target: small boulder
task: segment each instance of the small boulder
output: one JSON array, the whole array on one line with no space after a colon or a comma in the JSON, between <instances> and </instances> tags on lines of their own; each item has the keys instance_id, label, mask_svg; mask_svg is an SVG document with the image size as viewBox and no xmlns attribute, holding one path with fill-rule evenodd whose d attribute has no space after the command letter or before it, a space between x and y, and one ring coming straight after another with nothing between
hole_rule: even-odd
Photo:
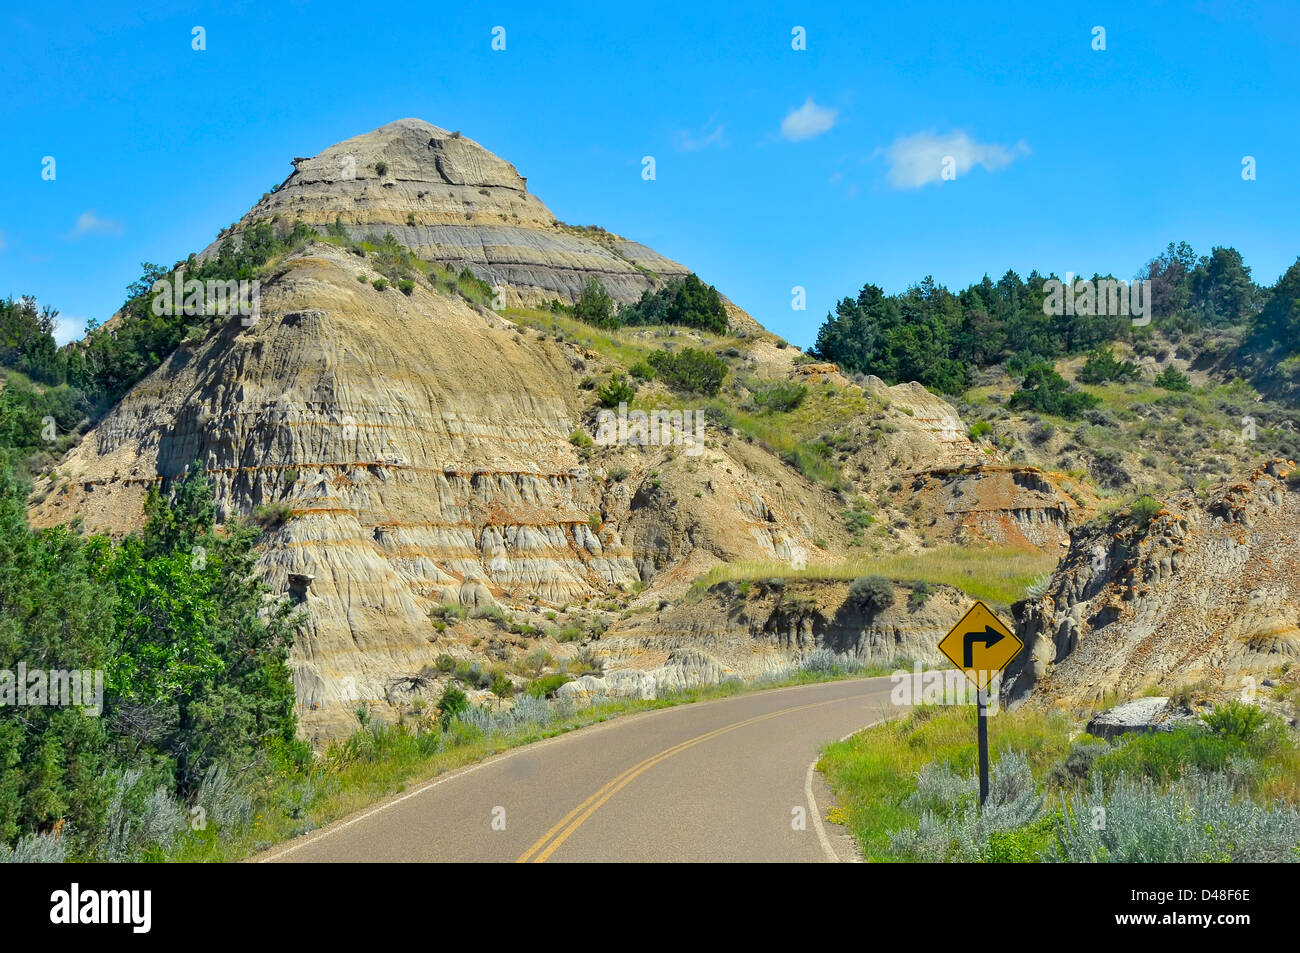
<instances>
[{"instance_id":1,"label":"small boulder","mask_svg":"<svg viewBox=\"0 0 1300 953\"><path fill-rule=\"evenodd\" d=\"M1171 703L1168 697L1145 697L1126 702L1095 715L1087 724L1087 732L1093 736L1110 740L1127 733L1143 733L1166 732L1195 721L1196 716L1189 710Z\"/></svg>"}]
</instances>

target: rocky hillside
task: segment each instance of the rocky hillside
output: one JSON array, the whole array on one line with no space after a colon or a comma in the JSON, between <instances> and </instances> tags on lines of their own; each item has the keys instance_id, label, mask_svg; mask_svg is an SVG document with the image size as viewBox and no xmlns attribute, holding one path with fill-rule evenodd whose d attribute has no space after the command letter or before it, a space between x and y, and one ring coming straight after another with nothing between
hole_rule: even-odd
<instances>
[{"instance_id":1,"label":"rocky hillside","mask_svg":"<svg viewBox=\"0 0 1300 953\"><path fill-rule=\"evenodd\" d=\"M237 238L251 224L268 219L299 220L323 230L338 221L356 236L391 234L423 258L455 269L470 268L477 276L502 289L506 303L543 305L555 298L571 304L590 277L597 277L617 302L629 302L666 279L687 274L689 270L640 244L599 229L563 225L526 186L526 181L513 166L468 138L417 119L403 119L331 146L315 156L294 158L294 171L277 190L266 195L203 254L212 254L226 234Z\"/></svg>"},{"instance_id":2,"label":"rocky hillside","mask_svg":"<svg viewBox=\"0 0 1300 953\"><path fill-rule=\"evenodd\" d=\"M255 518L266 527L259 566L272 589L301 604L307 619L292 660L304 730L316 739L352 729L358 701L393 715L416 688L432 697L447 676L446 660L492 666L520 681L573 663L645 670L717 649L700 665L751 674L796 662L819 647L872 662L917 657L960 602L955 588L879 621L843 608L844 573L804 582L818 610L796 618L788 601L764 610L771 624L743 621L727 599L687 600L693 582L722 565L759 578L790 576L896 553L937 554L952 545L1008 548L1051 563L1098 504L1090 489L1062 474L1014 462L998 446L973 441L956 409L918 385L847 379L835 365L811 361L728 303L725 333L664 324L597 329L563 307L593 275L622 302L687 270L602 230L558 226L511 166L464 137L406 119L296 162L296 172L221 238L223 243L269 221L282 234L299 221L320 231L267 263L258 322L216 317L198 325L35 485L30 518L37 526L82 519L86 528L118 535L139 526L147 489L177 479L195 459L215 483L220 519ZM605 440L601 420L622 403L636 410L695 414L694 440ZM646 365L693 351L716 363L723 382L710 393L694 393ZM357 241L390 233L424 263L399 287L391 279L394 253ZM497 286L496 309L462 289L465 268Z\"/></svg>"},{"instance_id":3,"label":"rocky hillside","mask_svg":"<svg viewBox=\"0 0 1300 953\"><path fill-rule=\"evenodd\" d=\"M1203 494L1187 491L1170 495L1161 502L1124 508L1099 525L1079 527L1072 533L1070 548L1041 597L1016 605L1018 632L1028 647L1017 661L1007 686L1013 698L1087 706L1107 696L1130 697L1151 690L1197 689L1210 693L1235 692L1282 678L1295 686L1300 648L1300 569L1295 546L1296 527L1300 524L1300 501L1294 463L1276 459L1240 480L1219 484Z\"/></svg>"}]
</instances>

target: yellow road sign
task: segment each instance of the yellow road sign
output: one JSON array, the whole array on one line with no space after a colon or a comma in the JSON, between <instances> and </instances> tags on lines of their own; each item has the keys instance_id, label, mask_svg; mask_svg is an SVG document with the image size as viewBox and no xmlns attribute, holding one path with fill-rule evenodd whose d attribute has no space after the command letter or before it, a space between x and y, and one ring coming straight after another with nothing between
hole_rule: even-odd
<instances>
[{"instance_id":1,"label":"yellow road sign","mask_svg":"<svg viewBox=\"0 0 1300 953\"><path fill-rule=\"evenodd\" d=\"M938 645L941 652L970 678L980 690L985 690L996 675L1004 669L1024 647L1022 641L982 602L978 600Z\"/></svg>"}]
</instances>

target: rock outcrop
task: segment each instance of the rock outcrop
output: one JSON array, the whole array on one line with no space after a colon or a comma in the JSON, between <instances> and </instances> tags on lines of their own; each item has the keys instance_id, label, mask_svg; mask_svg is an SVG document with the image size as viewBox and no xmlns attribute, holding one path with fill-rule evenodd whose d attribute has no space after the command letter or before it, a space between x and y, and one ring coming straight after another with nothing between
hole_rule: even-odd
<instances>
[{"instance_id":1,"label":"rock outcrop","mask_svg":"<svg viewBox=\"0 0 1300 953\"><path fill-rule=\"evenodd\" d=\"M468 138L417 119L403 119L329 147L314 157L294 159L294 171L277 190L264 196L227 234L236 239L247 226L277 217L288 223L299 220L322 230L338 221L356 238L390 233L423 258L460 270L466 267L501 291L505 304L543 305L555 299L572 304L589 278L597 277L617 302L627 302L689 270L640 244L599 229L564 225L531 193L515 167ZM735 309L734 321L754 323ZM221 239L203 253L213 254Z\"/></svg>"},{"instance_id":2,"label":"rock outcrop","mask_svg":"<svg viewBox=\"0 0 1300 953\"><path fill-rule=\"evenodd\" d=\"M261 320L246 328L237 319L216 325L203 341L179 349L129 393L60 465L58 480L38 487L31 515L36 526L82 518L88 529L118 534L139 527L148 488L178 477L196 459L215 482L219 520L282 511L264 538L260 567L271 589L302 603L308 619L294 650L294 676L305 729L312 738L349 730L356 699L383 699L392 680L427 669L439 652L429 610L448 602L472 612L539 602L554 605L636 588L680 572L679 585L720 559L768 559L785 550L819 553L813 539L833 520L819 490L762 449L738 442L734 453L715 446L695 459L671 447L615 447L610 458L628 461L618 477L583 461L569 437L580 427L586 394L578 385L591 355L422 284L409 295L375 288L367 263L328 243L312 243L262 285Z\"/></svg>"},{"instance_id":3,"label":"rock outcrop","mask_svg":"<svg viewBox=\"0 0 1300 953\"><path fill-rule=\"evenodd\" d=\"M1159 732L1171 732L1177 727L1196 723L1194 712L1173 704L1168 697L1152 696L1132 700L1096 714L1087 724L1087 732L1091 735L1108 740L1127 734L1141 734Z\"/></svg>"},{"instance_id":4,"label":"rock outcrop","mask_svg":"<svg viewBox=\"0 0 1300 953\"><path fill-rule=\"evenodd\" d=\"M1027 646L1008 671L1007 696L1018 701L1035 697L1044 701L1094 703L1110 693L1132 696L1154 686L1172 688L1200 683L1239 691L1300 658L1300 561L1294 543L1300 523L1300 495L1291 479L1295 464L1277 459L1249 474L1244 480L1218 486L1205 499L1189 491L1168 498L1157 508L1120 511L1103 527L1075 527L1070 546L1043 596L1015 605L1018 633Z\"/></svg>"}]
</instances>

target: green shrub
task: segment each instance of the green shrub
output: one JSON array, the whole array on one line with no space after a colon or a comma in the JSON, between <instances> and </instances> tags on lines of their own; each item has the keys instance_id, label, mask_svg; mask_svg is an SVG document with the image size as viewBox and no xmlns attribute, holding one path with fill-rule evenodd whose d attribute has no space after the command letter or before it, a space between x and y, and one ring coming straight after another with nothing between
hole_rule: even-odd
<instances>
[{"instance_id":1,"label":"green shrub","mask_svg":"<svg viewBox=\"0 0 1300 953\"><path fill-rule=\"evenodd\" d=\"M917 788L904 803L908 809L921 814L917 828L889 831L891 848L909 859L934 862L973 861L1017 855L1022 859L1036 859L1050 842L1044 826L1033 827L1040 819L1044 799L1024 755L1006 749L991 767L988 799L982 808L977 806L978 780L974 771L959 775L948 762L928 762L917 775Z\"/></svg>"},{"instance_id":2,"label":"green shrub","mask_svg":"<svg viewBox=\"0 0 1300 953\"><path fill-rule=\"evenodd\" d=\"M554 636L556 641L562 643L566 643L578 641L583 638L583 634L582 629L574 625L569 625L559 630Z\"/></svg>"},{"instance_id":3,"label":"green shrub","mask_svg":"<svg viewBox=\"0 0 1300 953\"><path fill-rule=\"evenodd\" d=\"M630 403L635 395L635 387L619 373L614 373L608 382L597 389L597 398L602 406L608 408L615 408L621 403Z\"/></svg>"},{"instance_id":4,"label":"green shrub","mask_svg":"<svg viewBox=\"0 0 1300 953\"><path fill-rule=\"evenodd\" d=\"M655 374L654 368L644 361L637 361L629 370L630 376L644 380L652 380Z\"/></svg>"},{"instance_id":5,"label":"green shrub","mask_svg":"<svg viewBox=\"0 0 1300 953\"><path fill-rule=\"evenodd\" d=\"M1078 381L1087 384L1101 384L1110 381L1127 381L1134 380L1141 374L1138 366L1128 361L1121 362L1115 358L1111 347L1102 347L1092 351L1077 376Z\"/></svg>"},{"instance_id":6,"label":"green shrub","mask_svg":"<svg viewBox=\"0 0 1300 953\"><path fill-rule=\"evenodd\" d=\"M1238 741L1254 754L1266 754L1277 750L1287 741L1286 725L1257 705L1235 699L1215 707L1213 711L1202 716L1202 721L1214 734Z\"/></svg>"},{"instance_id":7,"label":"green shrub","mask_svg":"<svg viewBox=\"0 0 1300 953\"><path fill-rule=\"evenodd\" d=\"M1191 390L1190 378L1171 365L1154 378L1154 385L1173 392L1186 392Z\"/></svg>"},{"instance_id":8,"label":"green shrub","mask_svg":"<svg viewBox=\"0 0 1300 953\"><path fill-rule=\"evenodd\" d=\"M1095 758L1091 772L1109 783L1122 775L1132 778L1145 778L1166 785L1187 771L1230 772L1240 779L1255 769L1249 762L1247 747L1239 741L1226 735L1218 735L1202 727L1188 727L1166 732L1127 735L1122 742Z\"/></svg>"},{"instance_id":9,"label":"green shrub","mask_svg":"<svg viewBox=\"0 0 1300 953\"><path fill-rule=\"evenodd\" d=\"M292 507L287 504L282 503L278 504L260 504L254 507L252 514L253 520L263 527L268 529L282 525L292 517L293 512Z\"/></svg>"},{"instance_id":10,"label":"green shrub","mask_svg":"<svg viewBox=\"0 0 1300 953\"><path fill-rule=\"evenodd\" d=\"M449 684L444 690L438 702L437 707L443 731L447 730L448 726L455 717L469 708L468 696L456 684Z\"/></svg>"},{"instance_id":11,"label":"green shrub","mask_svg":"<svg viewBox=\"0 0 1300 953\"><path fill-rule=\"evenodd\" d=\"M1143 495L1130 504L1129 511L1129 519L1130 523L1145 532L1151 522L1162 508L1162 503L1149 495Z\"/></svg>"},{"instance_id":12,"label":"green shrub","mask_svg":"<svg viewBox=\"0 0 1300 953\"><path fill-rule=\"evenodd\" d=\"M1120 777L1107 790L1097 779L1085 790L1065 792L1057 818L1056 853L1060 860L1071 862L1147 863L1272 862L1300 860L1300 810L1279 801L1266 808L1241 795L1230 778L1214 774L1193 774L1165 786L1146 778Z\"/></svg>"},{"instance_id":13,"label":"green shrub","mask_svg":"<svg viewBox=\"0 0 1300 953\"><path fill-rule=\"evenodd\" d=\"M1019 389L1012 394L1009 403L1010 409L1027 409L1069 418L1077 418L1100 403L1100 398L1082 391L1072 390L1068 382L1055 371L1051 364L1044 362L1037 362L1028 367Z\"/></svg>"},{"instance_id":14,"label":"green shrub","mask_svg":"<svg viewBox=\"0 0 1300 953\"><path fill-rule=\"evenodd\" d=\"M1089 775L1096 760L1113 750L1108 742L1088 736L1073 742L1063 762L1054 767L1051 781L1059 787L1075 781L1085 780Z\"/></svg>"},{"instance_id":15,"label":"green shrub","mask_svg":"<svg viewBox=\"0 0 1300 953\"><path fill-rule=\"evenodd\" d=\"M501 607L497 605L485 605L474 608L470 614L470 618L475 619L488 619L499 622L505 622L505 614Z\"/></svg>"},{"instance_id":16,"label":"green shrub","mask_svg":"<svg viewBox=\"0 0 1300 953\"><path fill-rule=\"evenodd\" d=\"M387 288L389 283L386 278L381 277L372 281L372 285L376 291L383 291Z\"/></svg>"},{"instance_id":17,"label":"green shrub","mask_svg":"<svg viewBox=\"0 0 1300 953\"><path fill-rule=\"evenodd\" d=\"M935 591L934 587L924 582L917 581L910 584L910 592L908 598L908 606L910 610L918 610L924 607L930 597Z\"/></svg>"},{"instance_id":18,"label":"green shrub","mask_svg":"<svg viewBox=\"0 0 1300 953\"><path fill-rule=\"evenodd\" d=\"M490 689L494 695L500 698L505 698L514 694L515 689L513 683L503 674L499 673L493 675L491 680Z\"/></svg>"},{"instance_id":19,"label":"green shrub","mask_svg":"<svg viewBox=\"0 0 1300 953\"><path fill-rule=\"evenodd\" d=\"M526 690L527 695L536 698L553 698L560 686L572 680L571 676L564 674L553 674L551 675L543 676L530 683Z\"/></svg>"},{"instance_id":20,"label":"green shrub","mask_svg":"<svg viewBox=\"0 0 1300 953\"><path fill-rule=\"evenodd\" d=\"M610 329L618 327L619 322L614 312L614 301L602 284L594 277L589 278L573 308L573 316L596 327Z\"/></svg>"},{"instance_id":21,"label":"green shrub","mask_svg":"<svg viewBox=\"0 0 1300 953\"><path fill-rule=\"evenodd\" d=\"M414 281L408 278L401 278L396 282L397 287L401 292L409 297L412 295L415 285Z\"/></svg>"},{"instance_id":22,"label":"green shrub","mask_svg":"<svg viewBox=\"0 0 1300 953\"><path fill-rule=\"evenodd\" d=\"M374 168L377 174L381 176L385 175L388 171L388 167L387 163L381 160L374 163Z\"/></svg>"},{"instance_id":23,"label":"green shrub","mask_svg":"<svg viewBox=\"0 0 1300 953\"><path fill-rule=\"evenodd\" d=\"M849 588L849 597L850 601L872 613L883 611L893 605L895 597L893 582L883 576L873 575L854 579Z\"/></svg>"},{"instance_id":24,"label":"green shrub","mask_svg":"<svg viewBox=\"0 0 1300 953\"><path fill-rule=\"evenodd\" d=\"M651 354L648 360L658 378L677 391L712 396L717 394L726 375L727 365L723 360L703 350L692 348L686 348L676 353L661 351Z\"/></svg>"}]
</instances>

